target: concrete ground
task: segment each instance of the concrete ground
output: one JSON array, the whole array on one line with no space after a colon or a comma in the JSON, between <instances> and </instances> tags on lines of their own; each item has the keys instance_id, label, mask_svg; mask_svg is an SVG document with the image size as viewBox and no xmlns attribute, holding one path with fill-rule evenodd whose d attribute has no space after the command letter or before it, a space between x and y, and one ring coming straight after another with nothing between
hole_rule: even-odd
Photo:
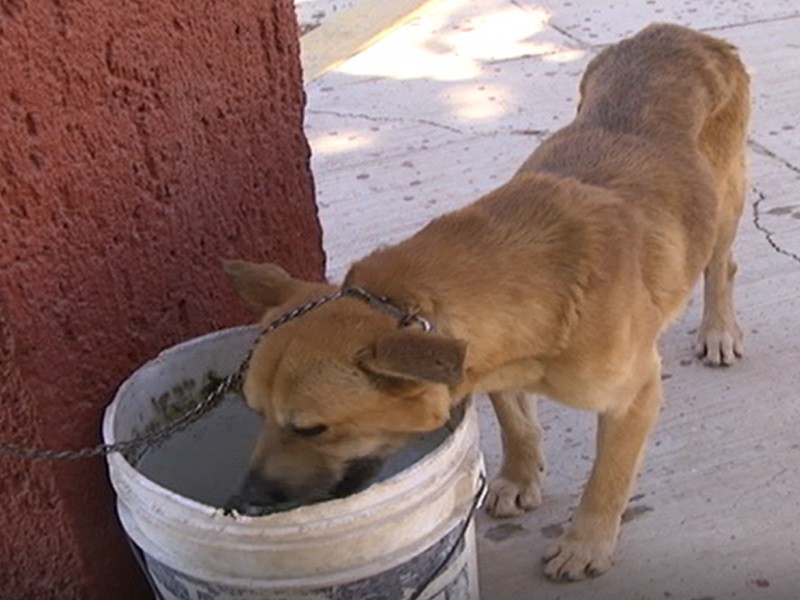
<instances>
[{"instance_id":1,"label":"concrete ground","mask_svg":"<svg viewBox=\"0 0 800 600\"><path fill-rule=\"evenodd\" d=\"M701 308L698 297L663 339L665 406L625 520L613 570L601 577L584 583L556 584L544 580L539 565L541 551L561 532L576 504L593 457L594 416L544 402L541 407L549 464L543 507L522 517L500 522L482 514L478 518L480 578L484 600L527 599L800 599L800 425L800 339L797 334L800 265L800 0L601 0L590 3L573 0L440 0L426 4L411 20L334 69L309 82L306 131L313 150L313 166L330 278L339 281L349 263L378 246L406 238L431 218L465 204L505 181L538 143L574 115L578 80L586 64L601 48L655 21L677 21L736 43L752 75L754 111L750 140L751 186L736 248L740 269L736 294L739 316L746 332L746 358L731 369L708 369L694 359L690 346ZM487 401L482 399L482 444L490 474L496 472L500 458L499 434ZM318 17L326 2L315 1ZM374 1L376 15L385 3Z\"/></svg>"}]
</instances>

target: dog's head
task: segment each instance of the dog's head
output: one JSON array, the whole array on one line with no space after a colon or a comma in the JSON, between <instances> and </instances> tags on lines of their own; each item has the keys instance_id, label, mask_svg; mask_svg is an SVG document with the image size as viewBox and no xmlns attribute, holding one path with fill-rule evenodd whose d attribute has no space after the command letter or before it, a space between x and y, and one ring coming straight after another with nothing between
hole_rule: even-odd
<instances>
[{"instance_id":1,"label":"dog's head","mask_svg":"<svg viewBox=\"0 0 800 600\"><path fill-rule=\"evenodd\" d=\"M412 327L400 327L396 317L380 311L358 298L341 298L284 324L262 338L255 349L243 387L247 404L263 417L263 431L252 456L250 473L232 508L240 509L289 501L308 501L344 496L364 487L377 473L384 459L418 434L437 429L447 422L453 402L450 391L462 378L466 343ZM252 307L264 313L264 324L300 305L335 291L333 286L296 280L275 265L259 265L235 261L224 266L240 296Z\"/></svg>"}]
</instances>

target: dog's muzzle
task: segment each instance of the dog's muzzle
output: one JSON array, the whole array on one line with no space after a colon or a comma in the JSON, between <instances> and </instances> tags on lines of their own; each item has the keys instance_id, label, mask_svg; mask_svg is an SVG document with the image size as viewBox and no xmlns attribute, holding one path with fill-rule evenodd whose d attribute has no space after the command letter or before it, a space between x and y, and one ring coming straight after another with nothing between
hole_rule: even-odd
<instances>
[{"instance_id":1,"label":"dog's muzzle","mask_svg":"<svg viewBox=\"0 0 800 600\"><path fill-rule=\"evenodd\" d=\"M366 457L349 461L342 477L328 489L311 491L301 497L290 494L279 482L266 478L257 470L249 470L238 492L229 498L223 507L225 514L237 513L248 516L261 516L294 508L307 504L335 498L342 498L365 489L379 473L384 461L378 458Z\"/></svg>"}]
</instances>

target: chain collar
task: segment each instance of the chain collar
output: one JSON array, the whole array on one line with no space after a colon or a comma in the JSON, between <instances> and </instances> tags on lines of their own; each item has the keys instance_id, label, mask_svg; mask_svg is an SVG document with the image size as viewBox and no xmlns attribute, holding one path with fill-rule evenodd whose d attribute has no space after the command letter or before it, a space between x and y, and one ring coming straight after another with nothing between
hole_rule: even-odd
<instances>
[{"instance_id":1,"label":"chain collar","mask_svg":"<svg viewBox=\"0 0 800 600\"><path fill-rule=\"evenodd\" d=\"M309 302L285 313L269 323L261 332L251 347L236 373L240 383L244 380L244 376L249 367L253 355L257 346L266 335L283 325L331 302L346 297L355 297L364 300L372 307L387 312L398 319L400 327L406 327L416 323L425 332L432 332L435 328L430 321L416 314L403 310L386 297L373 294L363 288L355 286L349 286L334 293Z\"/></svg>"},{"instance_id":2,"label":"chain collar","mask_svg":"<svg viewBox=\"0 0 800 600\"><path fill-rule=\"evenodd\" d=\"M256 347L266 335L283 325L331 302L344 297L355 297L366 301L370 306L388 313L398 319L400 328L416 324L425 332L432 332L435 328L430 321L416 314L403 310L386 297L375 295L360 287L350 286L302 305L276 318L263 328L249 350L245 358L235 372L220 380L213 390L187 411L159 429L147 434L111 444L105 444L74 450L53 450L0 443L0 455L10 455L31 459L54 460L88 458L118 452L123 453L159 443L198 419L215 406L229 392L240 390Z\"/></svg>"},{"instance_id":3,"label":"chain collar","mask_svg":"<svg viewBox=\"0 0 800 600\"><path fill-rule=\"evenodd\" d=\"M419 325L423 332L433 332L435 328L433 324L428 320L420 315L403 310L386 297L375 295L360 287L352 286L341 291L342 296L352 296L359 297L367 301L372 306L388 312L399 319L399 323L402 328L414 324Z\"/></svg>"}]
</instances>

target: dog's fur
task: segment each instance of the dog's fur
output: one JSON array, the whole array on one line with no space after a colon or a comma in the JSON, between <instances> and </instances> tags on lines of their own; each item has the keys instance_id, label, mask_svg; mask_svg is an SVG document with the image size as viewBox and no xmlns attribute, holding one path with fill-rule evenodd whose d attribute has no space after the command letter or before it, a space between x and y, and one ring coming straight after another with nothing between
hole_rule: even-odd
<instances>
[{"instance_id":1,"label":"dog's fur","mask_svg":"<svg viewBox=\"0 0 800 600\"><path fill-rule=\"evenodd\" d=\"M602 51L589 65L580 85L581 97L576 119L541 145L508 183L467 207L437 219L407 241L378 251L353 265L343 285L360 286L436 323L436 333L425 333L413 327L399 328L396 319L355 298L340 299L289 323L268 335L258 346L244 387L249 405L263 414L266 431L253 464L274 495L307 498L331 493L368 459L384 457L418 433L441 427L453 406L472 392L489 393L503 431L504 463L489 492L488 511L501 518L535 508L540 502L544 459L532 392L599 414L597 457L580 505L566 534L544 555L545 574L555 579L580 579L606 571L611 565L622 514L661 402L659 335L682 310L701 272L705 274L704 311L696 351L710 365L729 365L741 354L742 336L732 305L733 262L731 248L743 204L745 185L745 141L749 110L748 77L732 46L721 41L675 25L652 25L637 35ZM296 280L275 266L233 262L226 265L237 290L268 319L335 288Z\"/></svg>"}]
</instances>

